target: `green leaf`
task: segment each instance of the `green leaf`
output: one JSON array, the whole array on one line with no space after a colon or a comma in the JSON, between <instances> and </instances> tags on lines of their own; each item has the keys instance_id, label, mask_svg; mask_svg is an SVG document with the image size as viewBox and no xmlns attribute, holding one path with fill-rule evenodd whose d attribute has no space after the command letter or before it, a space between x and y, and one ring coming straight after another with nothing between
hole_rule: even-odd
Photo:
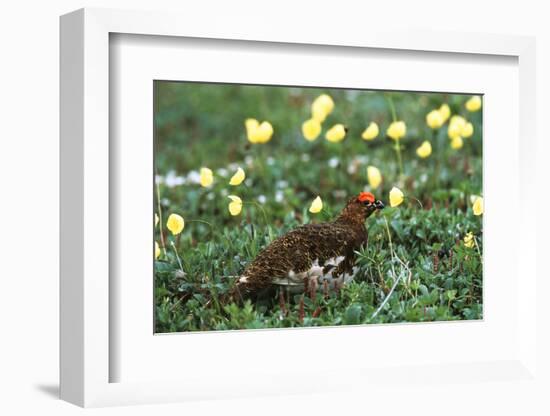
<instances>
[{"instance_id":1,"label":"green leaf","mask_svg":"<svg viewBox=\"0 0 550 416\"><path fill-rule=\"evenodd\" d=\"M357 324L361 323L361 316L362 308L360 304L352 304L346 309L345 314L345 324Z\"/></svg>"}]
</instances>

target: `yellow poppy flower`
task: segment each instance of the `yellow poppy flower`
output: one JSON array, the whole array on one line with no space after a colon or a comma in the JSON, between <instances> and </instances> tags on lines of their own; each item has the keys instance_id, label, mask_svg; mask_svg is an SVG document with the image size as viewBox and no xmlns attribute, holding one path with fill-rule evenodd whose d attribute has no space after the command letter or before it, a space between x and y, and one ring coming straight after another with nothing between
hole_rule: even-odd
<instances>
[{"instance_id":1,"label":"yellow poppy flower","mask_svg":"<svg viewBox=\"0 0 550 416\"><path fill-rule=\"evenodd\" d=\"M257 139L256 132L259 126L259 122L255 119L250 118L245 120L245 126L248 140L252 143L257 143Z\"/></svg>"},{"instance_id":2,"label":"yellow poppy flower","mask_svg":"<svg viewBox=\"0 0 550 416\"><path fill-rule=\"evenodd\" d=\"M245 127L248 135L256 129L258 128L259 124L259 123L256 119L250 118L249 118L245 120Z\"/></svg>"},{"instance_id":3,"label":"yellow poppy flower","mask_svg":"<svg viewBox=\"0 0 550 416\"><path fill-rule=\"evenodd\" d=\"M332 127L326 132L325 136L327 140L334 143L342 141L345 137L346 133L346 130L343 124L337 124Z\"/></svg>"},{"instance_id":4,"label":"yellow poppy flower","mask_svg":"<svg viewBox=\"0 0 550 416\"><path fill-rule=\"evenodd\" d=\"M171 214L168 218L166 225L169 231L171 231L173 235L177 235L181 233L183 231L185 224L184 220L180 215L176 214Z\"/></svg>"},{"instance_id":5,"label":"yellow poppy flower","mask_svg":"<svg viewBox=\"0 0 550 416\"><path fill-rule=\"evenodd\" d=\"M457 150L463 147L463 141L462 137L458 136L451 140L451 148L455 150Z\"/></svg>"},{"instance_id":6,"label":"yellow poppy flower","mask_svg":"<svg viewBox=\"0 0 550 416\"><path fill-rule=\"evenodd\" d=\"M211 169L204 167L200 169L200 182L201 186L206 187L210 187L212 184L214 179L213 177L213 173Z\"/></svg>"},{"instance_id":7,"label":"yellow poppy flower","mask_svg":"<svg viewBox=\"0 0 550 416\"><path fill-rule=\"evenodd\" d=\"M244 171L240 166L237 170L237 171L231 178L229 184L233 186L235 186L239 185L244 181L246 176Z\"/></svg>"},{"instance_id":8,"label":"yellow poppy flower","mask_svg":"<svg viewBox=\"0 0 550 416\"><path fill-rule=\"evenodd\" d=\"M263 121L258 128L257 132L258 136L258 139L259 143L264 143L268 142L271 138L273 134L274 131L272 126L269 122L265 121Z\"/></svg>"},{"instance_id":9,"label":"yellow poppy flower","mask_svg":"<svg viewBox=\"0 0 550 416\"><path fill-rule=\"evenodd\" d=\"M399 140L405 136L406 134L406 125L404 121L396 121L391 123L386 132L389 137L394 140Z\"/></svg>"},{"instance_id":10,"label":"yellow poppy flower","mask_svg":"<svg viewBox=\"0 0 550 416\"><path fill-rule=\"evenodd\" d=\"M430 142L426 140L416 150L417 155L422 158L426 158L430 156L432 152L432 147Z\"/></svg>"},{"instance_id":11,"label":"yellow poppy flower","mask_svg":"<svg viewBox=\"0 0 550 416\"><path fill-rule=\"evenodd\" d=\"M428 126L432 129L437 129L441 127L444 123L445 121L443 115L440 110L435 109L430 112L426 115L426 122Z\"/></svg>"},{"instance_id":12,"label":"yellow poppy flower","mask_svg":"<svg viewBox=\"0 0 550 416\"><path fill-rule=\"evenodd\" d=\"M231 201L228 206L229 211L232 216L236 216L240 214L241 212L243 203L240 197L233 195L229 195L228 197Z\"/></svg>"},{"instance_id":13,"label":"yellow poppy flower","mask_svg":"<svg viewBox=\"0 0 550 416\"><path fill-rule=\"evenodd\" d=\"M248 140L252 143L264 143L268 142L271 138L273 134L273 127L269 122L265 121L261 123L254 119L249 118L245 122L246 131Z\"/></svg>"},{"instance_id":14,"label":"yellow poppy flower","mask_svg":"<svg viewBox=\"0 0 550 416\"><path fill-rule=\"evenodd\" d=\"M376 122L371 122L368 126L363 132L361 137L365 140L372 140L376 138L378 136L379 132L379 127Z\"/></svg>"},{"instance_id":15,"label":"yellow poppy flower","mask_svg":"<svg viewBox=\"0 0 550 416\"><path fill-rule=\"evenodd\" d=\"M158 242L155 241L155 259L158 259L161 253L161 252Z\"/></svg>"},{"instance_id":16,"label":"yellow poppy flower","mask_svg":"<svg viewBox=\"0 0 550 416\"><path fill-rule=\"evenodd\" d=\"M155 227L157 226L159 221L159 218L156 212L154 215L154 221Z\"/></svg>"},{"instance_id":17,"label":"yellow poppy flower","mask_svg":"<svg viewBox=\"0 0 550 416\"><path fill-rule=\"evenodd\" d=\"M464 117L457 115L455 115L451 117L448 128L448 134L449 138L453 139L457 137L463 137L463 132L467 123L466 119Z\"/></svg>"},{"instance_id":18,"label":"yellow poppy flower","mask_svg":"<svg viewBox=\"0 0 550 416\"><path fill-rule=\"evenodd\" d=\"M328 114L324 108L320 106L312 106L312 110L311 112L312 118L316 120L320 123L324 122Z\"/></svg>"},{"instance_id":19,"label":"yellow poppy flower","mask_svg":"<svg viewBox=\"0 0 550 416\"><path fill-rule=\"evenodd\" d=\"M483 198L481 197L477 197L474 202L473 205L473 211L474 215L478 216L482 215L484 211L484 207Z\"/></svg>"},{"instance_id":20,"label":"yellow poppy flower","mask_svg":"<svg viewBox=\"0 0 550 416\"><path fill-rule=\"evenodd\" d=\"M481 97L476 95L467 100L465 104L465 108L470 112L475 112L481 109L482 103Z\"/></svg>"},{"instance_id":21,"label":"yellow poppy flower","mask_svg":"<svg viewBox=\"0 0 550 416\"><path fill-rule=\"evenodd\" d=\"M367 176L369 184L370 185L372 189L377 189L381 183L382 181L382 177L381 173L379 169L373 166L368 166L367 169Z\"/></svg>"},{"instance_id":22,"label":"yellow poppy flower","mask_svg":"<svg viewBox=\"0 0 550 416\"><path fill-rule=\"evenodd\" d=\"M309 210L310 213L318 213L322 210L323 206L323 203L320 197L321 196L317 196L312 202L310 207Z\"/></svg>"},{"instance_id":23,"label":"yellow poppy flower","mask_svg":"<svg viewBox=\"0 0 550 416\"><path fill-rule=\"evenodd\" d=\"M470 248L474 247L475 243L474 238L475 240L475 238L472 232L468 232L465 236L463 240L464 242L464 246L468 248Z\"/></svg>"},{"instance_id":24,"label":"yellow poppy flower","mask_svg":"<svg viewBox=\"0 0 550 416\"><path fill-rule=\"evenodd\" d=\"M464 138L468 138L472 136L474 132L474 128L472 124L473 123L467 122L464 126L462 130L462 137Z\"/></svg>"},{"instance_id":25,"label":"yellow poppy flower","mask_svg":"<svg viewBox=\"0 0 550 416\"><path fill-rule=\"evenodd\" d=\"M392 207L396 207L400 205L404 200L404 195L402 191L396 187L393 187L390 191L389 195L390 205Z\"/></svg>"},{"instance_id":26,"label":"yellow poppy flower","mask_svg":"<svg viewBox=\"0 0 550 416\"><path fill-rule=\"evenodd\" d=\"M472 194L471 196L470 194L470 201L472 205L476 200L477 198L481 198L479 197L481 196L477 195Z\"/></svg>"},{"instance_id":27,"label":"yellow poppy flower","mask_svg":"<svg viewBox=\"0 0 550 416\"><path fill-rule=\"evenodd\" d=\"M440 106L439 111L443 119L443 123L445 123L449 118L451 114L451 112L450 108L448 104L445 103Z\"/></svg>"},{"instance_id":28,"label":"yellow poppy flower","mask_svg":"<svg viewBox=\"0 0 550 416\"><path fill-rule=\"evenodd\" d=\"M330 96L326 94L322 94L315 99L312 105L311 109L312 113L312 117L319 122L322 123L326 118L332 111L334 107L334 102Z\"/></svg>"},{"instance_id":29,"label":"yellow poppy flower","mask_svg":"<svg viewBox=\"0 0 550 416\"><path fill-rule=\"evenodd\" d=\"M314 141L318 137L321 132L321 124L317 119L313 118L306 121L302 124L302 132L305 139L309 141Z\"/></svg>"}]
</instances>

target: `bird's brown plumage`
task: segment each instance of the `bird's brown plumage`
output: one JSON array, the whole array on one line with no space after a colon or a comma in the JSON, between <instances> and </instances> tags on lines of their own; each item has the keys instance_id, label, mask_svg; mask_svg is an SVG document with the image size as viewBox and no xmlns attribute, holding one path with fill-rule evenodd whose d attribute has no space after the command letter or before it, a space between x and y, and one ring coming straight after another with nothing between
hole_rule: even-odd
<instances>
[{"instance_id":1,"label":"bird's brown plumage","mask_svg":"<svg viewBox=\"0 0 550 416\"><path fill-rule=\"evenodd\" d=\"M361 193L360 195L349 200L347 204L336 219L330 222L303 225L276 239L261 251L257 256L246 268L243 274L238 280L234 291L242 297L268 287L277 281L294 276L301 276L311 270L314 265L336 278L351 273L355 262L355 251L367 242L368 235L365 225L365 219L376 210L382 208L383 204L379 201L375 201L374 196L369 193ZM334 259L341 260L336 263Z\"/></svg>"}]
</instances>

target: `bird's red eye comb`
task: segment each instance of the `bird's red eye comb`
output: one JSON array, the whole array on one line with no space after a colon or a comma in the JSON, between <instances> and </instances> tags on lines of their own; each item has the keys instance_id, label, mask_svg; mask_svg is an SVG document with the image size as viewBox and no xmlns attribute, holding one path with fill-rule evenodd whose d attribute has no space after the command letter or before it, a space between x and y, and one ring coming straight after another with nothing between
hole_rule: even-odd
<instances>
[{"instance_id":1,"label":"bird's red eye comb","mask_svg":"<svg viewBox=\"0 0 550 416\"><path fill-rule=\"evenodd\" d=\"M367 201L371 203L373 203L375 202L375 198L373 194L369 192L361 192L358 197L358 201L362 202L366 202Z\"/></svg>"}]
</instances>

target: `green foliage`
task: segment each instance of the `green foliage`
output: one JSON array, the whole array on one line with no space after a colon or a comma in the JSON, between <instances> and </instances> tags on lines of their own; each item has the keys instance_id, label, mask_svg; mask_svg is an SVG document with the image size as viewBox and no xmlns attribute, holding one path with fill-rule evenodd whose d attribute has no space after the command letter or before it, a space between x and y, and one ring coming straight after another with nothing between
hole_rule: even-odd
<instances>
[{"instance_id":1,"label":"green foliage","mask_svg":"<svg viewBox=\"0 0 550 416\"><path fill-rule=\"evenodd\" d=\"M379 92L198 84L161 82L156 84L156 140L155 169L160 178L160 202L155 198L155 210L161 205L162 223L172 211L181 215L187 220L183 233L179 237L170 236L163 223L155 228L155 239L160 243L163 228L166 249L155 263L156 332L270 328L473 319L482 319L482 218L473 215L469 196L482 194L481 112L470 114L463 109L467 96L442 94L391 93L398 117L407 123L407 136L401 140L404 174L400 177L393 142L383 134L391 119L386 93ZM229 300L229 291L248 263L274 238L303 223L329 220L341 209L349 197L369 188L366 176L367 165L378 166L384 178L381 187L372 191L385 202L391 186L397 186L407 195L419 200L408 199L398 208L388 208L368 219L369 243L357 255L358 272L354 281L337 290L309 295L282 293L282 302L276 292L257 301L238 305ZM459 151L450 148L445 125L434 133L425 125L425 114L445 102L450 104L453 114L461 114L474 124L475 133ZM307 142L301 135L301 123L309 117L310 106L315 97L325 92L332 96L337 106L323 124L323 134L315 142ZM270 121L276 131L268 144L250 145L245 137L244 120L249 117ZM342 143L329 143L324 138L324 131L340 121L350 128ZM205 165L215 172L214 186L202 189L196 182L196 172ZM244 202L242 214L233 218L228 211L228 194L238 195ZM380 137L368 142L361 139L361 133L371 120L380 124ZM238 165L246 171L247 181L236 187L229 186L228 181ZM428 159L419 159L414 150L425 140L431 140L433 152ZM309 204L318 194L323 198L324 211L315 215L308 212ZM409 265L410 275L392 255L386 228L387 219L395 255ZM388 301L373 320L373 314L385 299L395 282L396 275L402 277ZM475 234L477 245L469 249L461 241L467 231ZM180 265L170 242L177 248Z\"/></svg>"}]
</instances>

